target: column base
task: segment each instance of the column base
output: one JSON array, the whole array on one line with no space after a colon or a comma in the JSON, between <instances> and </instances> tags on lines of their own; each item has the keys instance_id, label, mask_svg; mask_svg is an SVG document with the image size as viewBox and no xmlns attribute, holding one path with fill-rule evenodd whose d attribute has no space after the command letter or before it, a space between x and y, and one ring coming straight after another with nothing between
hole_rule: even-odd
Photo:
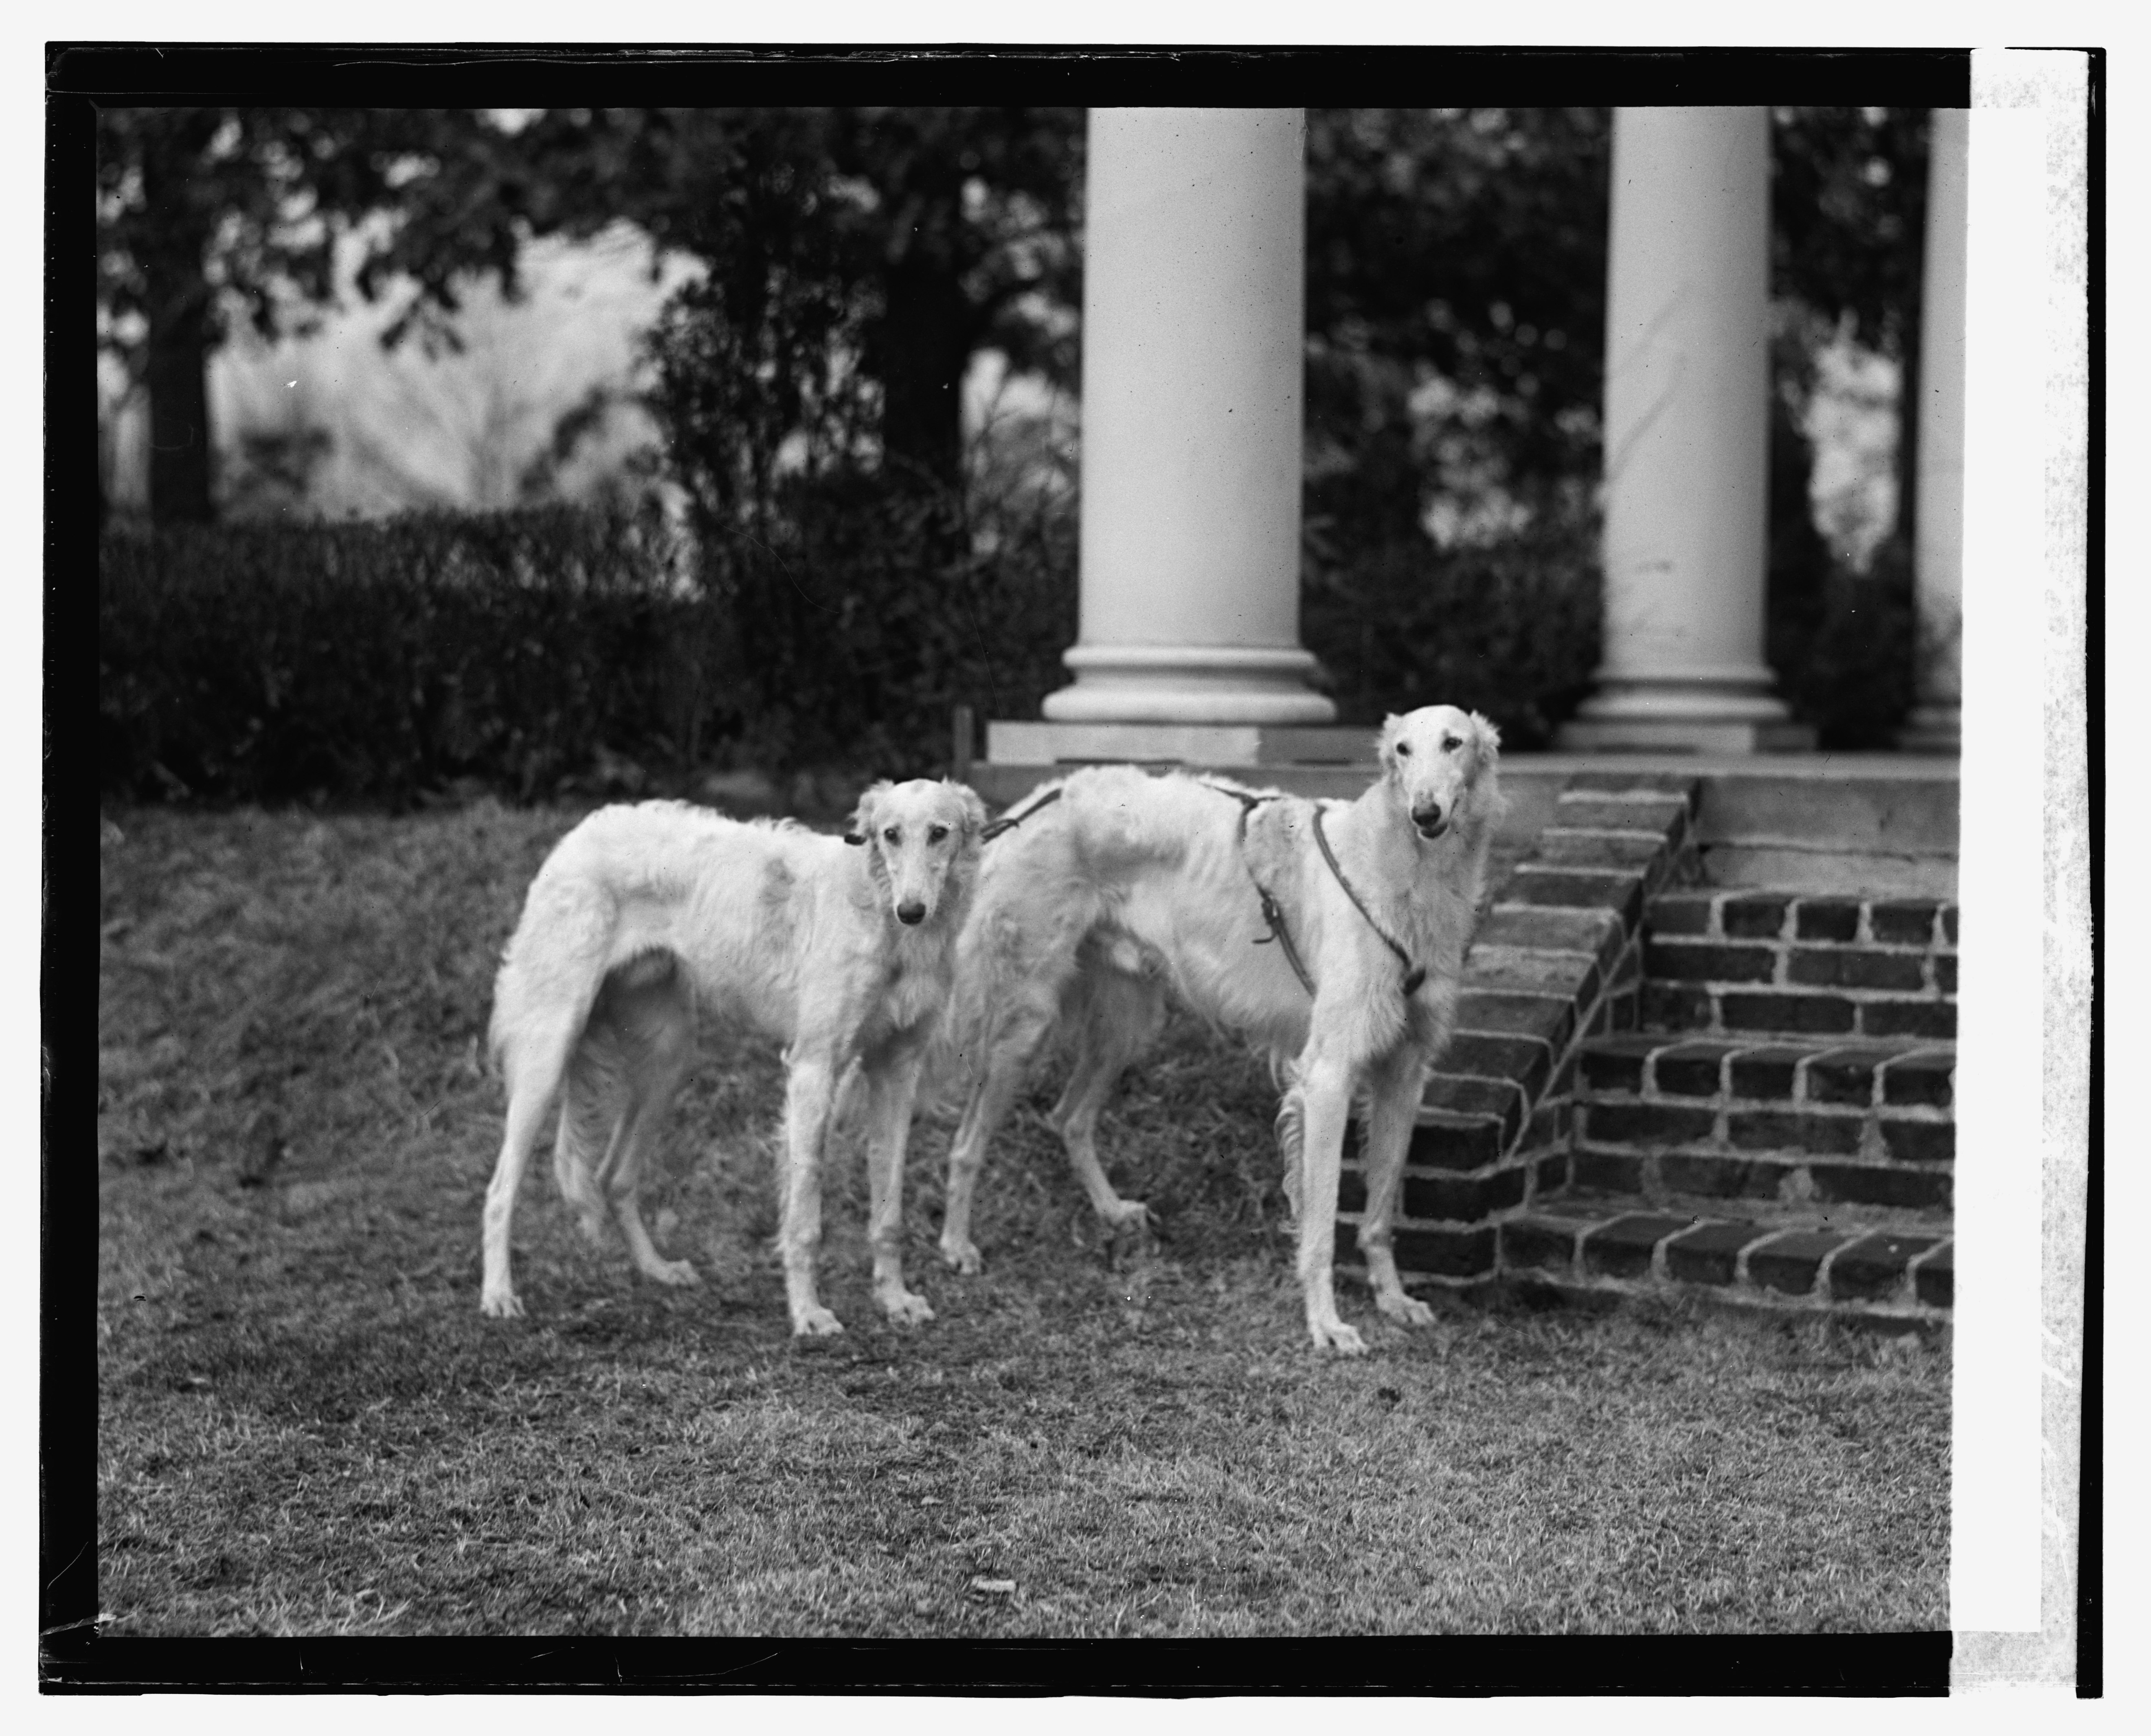
<instances>
[{"instance_id":1,"label":"column base","mask_svg":"<svg viewBox=\"0 0 2151 1736\"><path fill-rule=\"evenodd\" d=\"M1090 723L991 720L987 724L987 761L995 765L1030 767L1124 762L1243 768L1265 767L1329 767L1355 768L1371 777L1379 767L1375 731L1366 727L1113 722Z\"/></svg>"},{"instance_id":2,"label":"column base","mask_svg":"<svg viewBox=\"0 0 2151 1736\"><path fill-rule=\"evenodd\" d=\"M1784 703L1770 692L1771 674L1759 666L1704 667L1676 676L1601 676L1599 690L1582 705L1577 717L1557 731L1556 747L1573 752L1642 752L1728 754L1809 752L1816 746L1814 728L1792 721Z\"/></svg>"},{"instance_id":3,"label":"column base","mask_svg":"<svg viewBox=\"0 0 2151 1736\"><path fill-rule=\"evenodd\" d=\"M1079 645L1062 655L1076 679L1073 685L1046 696L1040 708L1048 721L1069 724L1324 725L1334 722L1335 706L1305 685L1318 667L1312 655L1297 648Z\"/></svg>"},{"instance_id":4,"label":"column base","mask_svg":"<svg viewBox=\"0 0 2151 1736\"><path fill-rule=\"evenodd\" d=\"M1899 749L1905 752L1955 756L1961 753L1961 707L1956 704L1918 706L1895 736Z\"/></svg>"},{"instance_id":5,"label":"column base","mask_svg":"<svg viewBox=\"0 0 2151 1736\"><path fill-rule=\"evenodd\" d=\"M1687 752L1706 754L1792 753L1811 752L1817 743L1814 727L1789 721L1617 718L1579 719L1561 726L1556 736L1557 750L1578 752Z\"/></svg>"}]
</instances>

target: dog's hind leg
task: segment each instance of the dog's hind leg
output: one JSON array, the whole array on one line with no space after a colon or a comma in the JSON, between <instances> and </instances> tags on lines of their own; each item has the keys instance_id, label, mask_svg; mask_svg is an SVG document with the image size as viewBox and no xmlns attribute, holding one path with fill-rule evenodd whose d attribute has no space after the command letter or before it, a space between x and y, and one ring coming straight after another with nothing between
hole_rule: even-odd
<instances>
[{"instance_id":1,"label":"dog's hind leg","mask_svg":"<svg viewBox=\"0 0 2151 1736\"><path fill-rule=\"evenodd\" d=\"M869 1227L875 1298L892 1320L916 1324L934 1318L934 1311L924 1298L906 1289L902 1275L903 1171L919 1077L924 1056L918 1045L908 1045L864 1070L868 1103L868 1162L871 1199Z\"/></svg>"},{"instance_id":2,"label":"dog's hind leg","mask_svg":"<svg viewBox=\"0 0 2151 1736\"><path fill-rule=\"evenodd\" d=\"M613 1222L602 1184L605 1169L614 1151L627 1103L626 1059L619 1036L605 1016L602 1000L582 1039L577 1043L565 1070L554 1153L554 1170L557 1185L587 1238L595 1246L605 1243Z\"/></svg>"},{"instance_id":3,"label":"dog's hind leg","mask_svg":"<svg viewBox=\"0 0 2151 1736\"><path fill-rule=\"evenodd\" d=\"M1408 1046L1376 1065L1369 1076L1370 1106L1365 1151L1366 1204L1357 1236L1378 1309L1387 1318L1410 1325L1430 1325L1435 1316L1428 1304L1405 1295L1399 1279L1392 1246L1392 1226L1406 1155L1425 1079L1426 1064L1418 1049Z\"/></svg>"},{"instance_id":4,"label":"dog's hind leg","mask_svg":"<svg viewBox=\"0 0 2151 1736\"><path fill-rule=\"evenodd\" d=\"M1106 1175L1096 1152L1096 1130L1099 1113L1121 1073L1149 1045L1163 1019L1163 997L1154 983L1110 968L1097 968L1084 974L1081 1006L1071 1010L1079 1022L1076 1056L1069 1081L1048 1118L1062 1138L1070 1163L1099 1219L1116 1228L1147 1227L1151 1217L1143 1201L1121 1197Z\"/></svg>"},{"instance_id":5,"label":"dog's hind leg","mask_svg":"<svg viewBox=\"0 0 2151 1736\"><path fill-rule=\"evenodd\" d=\"M1028 999L1004 1020L959 1124L949 1155L940 1252L945 1264L959 1273L975 1274L983 1268L979 1252L971 1240L969 1228L974 1192L987 1149L1020 1090L1030 1057L1053 1020L1053 1008Z\"/></svg>"},{"instance_id":6,"label":"dog's hind leg","mask_svg":"<svg viewBox=\"0 0 2151 1736\"><path fill-rule=\"evenodd\" d=\"M838 1077L828 1055L794 1050L789 1059L783 1144L782 1202L778 1240L794 1336L817 1336L842 1333L841 1321L817 1299L815 1263L822 1233L821 1165Z\"/></svg>"},{"instance_id":7,"label":"dog's hind leg","mask_svg":"<svg viewBox=\"0 0 2151 1736\"><path fill-rule=\"evenodd\" d=\"M612 1012L614 1027L620 1035L625 1062L624 1101L602 1173L605 1197L637 1270L656 1283L690 1286L700 1281L691 1261L664 1259L654 1246L640 1212L639 1194L644 1156L655 1139L691 1060L693 1050L692 1010L686 986L678 974L623 988Z\"/></svg>"},{"instance_id":8,"label":"dog's hind leg","mask_svg":"<svg viewBox=\"0 0 2151 1736\"><path fill-rule=\"evenodd\" d=\"M560 1081L580 1016L579 1010L573 1020L559 1018L522 1027L502 1046L509 1094L502 1146L487 1191L483 1215L483 1273L480 1304L483 1314L511 1318L524 1313L512 1282L510 1237L515 1198L547 1111Z\"/></svg>"}]
</instances>

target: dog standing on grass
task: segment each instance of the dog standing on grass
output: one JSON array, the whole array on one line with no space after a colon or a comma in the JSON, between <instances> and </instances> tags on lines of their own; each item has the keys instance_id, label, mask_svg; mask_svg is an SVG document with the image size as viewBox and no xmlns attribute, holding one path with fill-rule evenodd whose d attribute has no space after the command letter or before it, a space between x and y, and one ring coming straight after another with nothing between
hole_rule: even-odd
<instances>
[{"instance_id":1,"label":"dog standing on grass","mask_svg":"<svg viewBox=\"0 0 2151 1736\"><path fill-rule=\"evenodd\" d=\"M1316 1347L1361 1354L1364 1340L1337 1314L1332 1269L1343 1140L1355 1100L1367 1113L1367 1200L1358 1237L1378 1308L1399 1322L1427 1324L1433 1313L1401 1289L1389 1240L1401 1172L1427 1072L1449 1038L1491 838L1504 806L1497 784L1498 733L1485 718L1447 706L1388 717L1379 736L1379 778L1352 803L1316 802L1182 774L1152 777L1128 766L1086 768L1033 796L996 824L959 952L956 1004L943 1028L948 1066L972 1086L950 1156L941 1253L955 1270L977 1272L981 1260L968 1232L972 1197L985 1151L1045 1035L1057 1028L1072 1038L1074 1069L1051 1117L1096 1212L1112 1226L1141 1223L1146 1208L1116 1194L1096 1157L1095 1123L1112 1085L1156 1032L1168 989L1192 1010L1264 1051L1286 1089L1278 1121L1309 1334Z\"/></svg>"},{"instance_id":2,"label":"dog standing on grass","mask_svg":"<svg viewBox=\"0 0 2151 1736\"><path fill-rule=\"evenodd\" d=\"M820 1169L838 1083L856 1064L867 1092L874 1295L893 1319L923 1322L933 1310L903 1284L901 1269L902 1172L919 1068L949 988L955 943L971 898L985 808L964 786L922 780L868 789L843 840L783 822L741 822L682 802L654 802L600 809L568 833L539 871L497 978L491 1042L509 1093L504 1137L484 1206L482 1311L505 1318L523 1313L510 1277L510 1223L518 1187L549 1107L559 1102L554 1168L560 1188L595 1240L615 1220L638 1271L663 1284L696 1283L690 1262L665 1260L653 1246L636 1201L642 1160L692 1060L697 1015L738 1023L784 1044L787 1081L781 1164L779 1242L793 1333L814 1336L843 1330L817 1295L814 1260L821 1233Z\"/></svg>"}]
</instances>

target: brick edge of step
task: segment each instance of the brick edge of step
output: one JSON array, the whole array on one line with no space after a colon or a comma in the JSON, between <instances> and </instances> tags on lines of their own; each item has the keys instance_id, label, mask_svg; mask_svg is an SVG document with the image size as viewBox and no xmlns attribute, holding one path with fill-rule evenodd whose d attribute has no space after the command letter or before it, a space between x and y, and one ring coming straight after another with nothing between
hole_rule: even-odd
<instances>
[{"instance_id":1,"label":"brick edge of step","mask_svg":"<svg viewBox=\"0 0 2151 1736\"><path fill-rule=\"evenodd\" d=\"M1851 1227L1841 1229L1655 1213L1610 1201L1603 1208L1520 1213L1500 1226L1500 1269L1510 1278L1533 1277L1561 1290L1599 1296L1694 1296L1743 1304L1789 1317L1838 1318L1855 1314L1909 1327L1945 1324L1953 1311L1954 1236L1947 1227Z\"/></svg>"}]
</instances>

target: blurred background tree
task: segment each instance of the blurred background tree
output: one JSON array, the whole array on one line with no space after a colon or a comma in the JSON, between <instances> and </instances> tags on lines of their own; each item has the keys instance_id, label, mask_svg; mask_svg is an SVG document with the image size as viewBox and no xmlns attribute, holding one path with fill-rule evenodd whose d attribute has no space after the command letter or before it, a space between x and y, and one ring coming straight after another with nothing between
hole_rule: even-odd
<instances>
[{"instance_id":1,"label":"blurred background tree","mask_svg":"<svg viewBox=\"0 0 2151 1736\"><path fill-rule=\"evenodd\" d=\"M1303 635L1330 674L1343 716L1357 722L1436 697L1489 711L1518 747L1545 746L1561 715L1582 696L1597 660L1599 626L1595 507L1603 337L1608 115L1599 109L1313 109L1308 115L1308 436Z\"/></svg>"},{"instance_id":2,"label":"blurred background tree","mask_svg":"<svg viewBox=\"0 0 2151 1736\"><path fill-rule=\"evenodd\" d=\"M1775 305L1771 445L1771 519L1765 651L1796 714L1817 726L1824 748L1887 748L1912 704L1916 623L1911 559L1918 431L1920 345L1929 118L1926 109L1782 108L1774 111L1772 291ZM1817 453L1812 434L1821 367L1850 352L1877 357L1895 374L1897 413L1885 527L1862 559L1828 545L1817 529L1813 506Z\"/></svg>"},{"instance_id":3,"label":"blurred background tree","mask_svg":"<svg viewBox=\"0 0 2151 1736\"><path fill-rule=\"evenodd\" d=\"M306 328L337 296L339 241L362 241L355 286L368 300L391 291L403 299L385 342L412 334L453 347L462 285L488 274L513 296L522 251L536 236L588 236L625 218L667 252L706 264L716 286L700 301L743 330L791 295L845 302L854 364L873 389L873 435L896 470L953 486L960 474L963 379L974 352L990 343L1018 365L1072 378L1081 111L1004 109L545 110L532 117L473 110L108 109L99 121L99 292L104 343L147 388L152 410L150 512L159 523L211 517L206 359L241 317L266 338Z\"/></svg>"},{"instance_id":4,"label":"blurred background tree","mask_svg":"<svg viewBox=\"0 0 2151 1736\"><path fill-rule=\"evenodd\" d=\"M1364 720L1404 694L1441 695L1496 711L1520 745L1539 745L1586 688L1597 655L1594 559L1603 365L1610 116L1604 109L1315 110L1308 112L1308 446L1306 638L1332 670L1346 715ZM1916 402L1927 116L1922 109L1784 108L1773 113L1772 284L1774 332L1770 433L1769 655L1797 713L1818 725L1829 747L1885 747L1911 699L1911 528L1916 427L1900 416L1886 529L1855 555L1831 548L1817 528L1814 418L1823 372L1860 357L1895 376L1897 404ZM1360 623L1369 615L1414 630L1373 644Z\"/></svg>"},{"instance_id":5,"label":"blurred background tree","mask_svg":"<svg viewBox=\"0 0 2151 1736\"><path fill-rule=\"evenodd\" d=\"M157 523L204 523L214 516L208 359L240 319L266 338L311 327L337 296L338 245L354 235L365 240L356 284L369 300L392 285L408 297L391 341L414 328L452 344L461 282L487 271L513 290L532 186L509 138L475 110L101 108L97 117L99 342L148 392L150 426L148 497Z\"/></svg>"}]
</instances>

